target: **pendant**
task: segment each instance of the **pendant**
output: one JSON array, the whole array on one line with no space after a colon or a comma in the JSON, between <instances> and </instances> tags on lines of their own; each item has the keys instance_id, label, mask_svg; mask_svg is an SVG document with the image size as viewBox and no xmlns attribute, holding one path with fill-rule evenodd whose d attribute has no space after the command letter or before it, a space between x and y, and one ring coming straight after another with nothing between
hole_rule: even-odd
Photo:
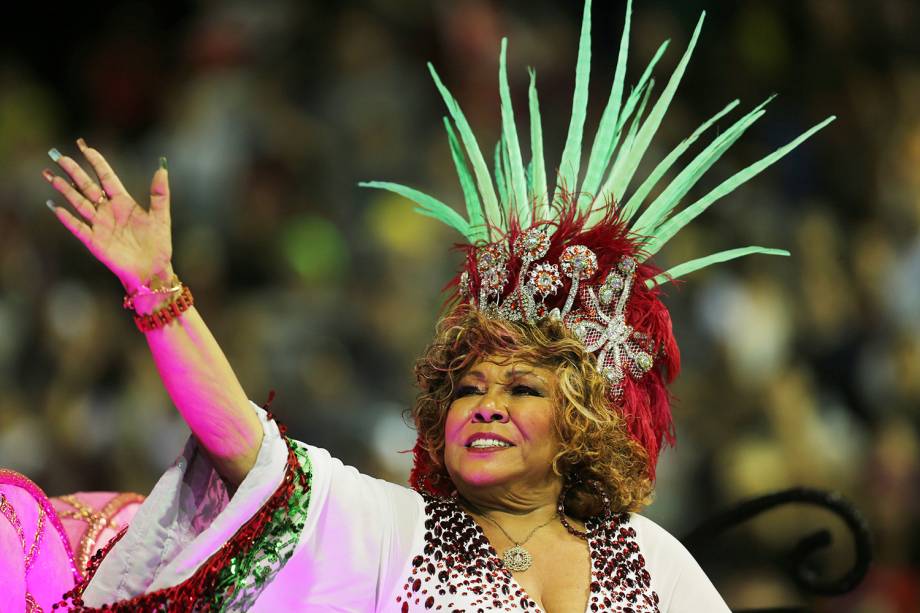
<instances>
[{"instance_id":1,"label":"pendant","mask_svg":"<svg viewBox=\"0 0 920 613\"><path fill-rule=\"evenodd\" d=\"M530 568L533 562L532 554L520 545L515 545L504 552L501 559L504 566L509 570L522 572Z\"/></svg>"}]
</instances>

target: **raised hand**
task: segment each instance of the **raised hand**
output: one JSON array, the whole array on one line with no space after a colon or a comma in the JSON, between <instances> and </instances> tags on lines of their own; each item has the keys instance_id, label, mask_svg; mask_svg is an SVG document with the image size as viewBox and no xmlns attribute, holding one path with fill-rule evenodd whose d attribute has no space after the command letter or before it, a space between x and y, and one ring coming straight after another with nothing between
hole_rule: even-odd
<instances>
[{"instance_id":1,"label":"raised hand","mask_svg":"<svg viewBox=\"0 0 920 613\"><path fill-rule=\"evenodd\" d=\"M118 277L129 294L133 294L141 285L155 286L167 283L173 278L169 187L165 158L161 158L159 169L154 173L150 189L150 209L142 208L130 195L103 156L95 149L88 147L82 138L77 140L77 144L98 178L98 183L73 159L52 149L48 154L69 177L70 181L45 168L41 174L70 203L77 215L49 200L47 204L61 222L89 249L92 254Z\"/></svg>"},{"instance_id":2,"label":"raised hand","mask_svg":"<svg viewBox=\"0 0 920 613\"><path fill-rule=\"evenodd\" d=\"M174 287L171 262L172 250L168 177L164 158L152 179L149 209L142 207L130 196L103 156L80 139L77 143L98 179L93 178L74 160L52 149L49 154L68 177L58 176L46 168L42 174L73 208L48 204L57 217L87 248L121 280L127 292L133 296L142 284L153 290ZM160 375L175 405L223 478L234 487L240 483L255 463L263 436L263 428L227 359L197 310L191 306L155 329L145 330L145 337ZM174 303L174 293L145 292L140 306L135 295L132 300L138 314L147 315Z\"/></svg>"}]
</instances>

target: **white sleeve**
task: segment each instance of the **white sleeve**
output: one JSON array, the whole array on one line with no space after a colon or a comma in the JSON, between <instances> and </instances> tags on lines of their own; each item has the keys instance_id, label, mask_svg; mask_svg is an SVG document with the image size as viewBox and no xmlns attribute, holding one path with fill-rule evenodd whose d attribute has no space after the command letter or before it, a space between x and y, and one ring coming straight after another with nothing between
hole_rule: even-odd
<instances>
[{"instance_id":1,"label":"white sleeve","mask_svg":"<svg viewBox=\"0 0 920 613\"><path fill-rule=\"evenodd\" d=\"M650 519L637 514L630 514L630 524L636 529L638 543L646 561L646 567L651 576L651 583L660 600L659 606L661 613L730 613L730 610L700 566L685 547L673 536Z\"/></svg>"},{"instance_id":2,"label":"white sleeve","mask_svg":"<svg viewBox=\"0 0 920 613\"><path fill-rule=\"evenodd\" d=\"M306 610L371 611L380 597L385 598L392 592L411 550L420 548L424 507L421 497L412 490L366 476L331 457L326 451L305 445L309 459L310 489L306 518L291 558L260 592L251 611ZM255 464L230 500L225 486L193 436L177 462L163 474L135 516L128 531L104 559L83 597L87 605L96 606L177 585L188 579L262 508L283 481L289 452L284 438L262 409L253 404L264 427L264 438Z\"/></svg>"},{"instance_id":3,"label":"white sleeve","mask_svg":"<svg viewBox=\"0 0 920 613\"><path fill-rule=\"evenodd\" d=\"M98 606L178 584L187 579L265 503L280 484L285 470L287 454L286 445L275 423L267 419L265 411L256 407L264 432L263 441L254 466L244 479L231 501L225 485L194 436L190 437L181 456L160 478L133 518L127 532L104 559L82 597L88 606Z\"/></svg>"},{"instance_id":4,"label":"white sleeve","mask_svg":"<svg viewBox=\"0 0 920 613\"><path fill-rule=\"evenodd\" d=\"M333 457L324 449L307 446L311 463L312 481L308 514L297 551L286 567L287 576L298 582L296 591L285 581L277 581L265 591L258 604L286 607L290 610L345 611L366 612L387 606L405 572L412 553L420 553L423 546L424 501L415 491L362 474Z\"/></svg>"}]
</instances>

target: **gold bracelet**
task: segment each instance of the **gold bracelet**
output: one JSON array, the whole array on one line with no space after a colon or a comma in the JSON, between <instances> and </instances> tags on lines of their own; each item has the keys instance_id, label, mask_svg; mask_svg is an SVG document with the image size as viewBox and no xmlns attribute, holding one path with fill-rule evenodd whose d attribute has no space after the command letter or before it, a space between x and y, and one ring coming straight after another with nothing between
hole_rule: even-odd
<instances>
[{"instance_id":1,"label":"gold bracelet","mask_svg":"<svg viewBox=\"0 0 920 613\"><path fill-rule=\"evenodd\" d=\"M149 281L142 285L133 293L129 295L125 295L123 299L123 308L132 310L136 310L135 298L141 297L170 294L182 291L183 285L179 279L175 274L171 280L172 286L163 288L151 289L148 285L153 281Z\"/></svg>"}]
</instances>

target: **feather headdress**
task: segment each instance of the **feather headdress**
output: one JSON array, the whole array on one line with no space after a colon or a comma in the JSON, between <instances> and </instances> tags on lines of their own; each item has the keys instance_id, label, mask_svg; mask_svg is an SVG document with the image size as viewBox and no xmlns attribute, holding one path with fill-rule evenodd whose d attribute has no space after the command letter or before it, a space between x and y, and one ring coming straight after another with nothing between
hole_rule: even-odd
<instances>
[{"instance_id":1,"label":"feather headdress","mask_svg":"<svg viewBox=\"0 0 920 613\"><path fill-rule=\"evenodd\" d=\"M458 300L471 304L491 316L532 322L546 317L560 318L597 358L597 368L610 379L611 408L623 412L632 434L648 452L652 478L662 441L673 442L670 401L666 386L679 371L679 355L668 312L660 299L659 285L710 265L752 254L789 255L787 251L756 246L742 247L707 255L661 271L649 261L671 238L706 209L794 149L835 118L829 117L777 150L730 176L697 200L685 204L686 196L699 179L763 114L772 96L733 122L674 174L679 160L693 143L740 104L734 99L671 150L640 183L636 175L680 83L700 33L706 13L702 13L687 48L659 96L652 102L653 70L669 44L666 40L659 48L627 96L625 89L632 0L627 0L626 15L611 92L584 165L583 154L591 53L591 0L586 0L580 36L572 114L554 188L550 191L543 153L542 130L534 70L530 71L529 103L530 161L525 165L509 88L506 65L507 39L501 41L499 76L502 128L491 174L476 137L459 106L430 63L429 70L450 114L443 121L465 201L466 217L438 199L406 186L389 182L364 182L362 186L389 190L412 200L421 214L433 217L459 231L468 241L466 262L452 284ZM664 185L663 178L670 172L674 177Z\"/></svg>"}]
</instances>

